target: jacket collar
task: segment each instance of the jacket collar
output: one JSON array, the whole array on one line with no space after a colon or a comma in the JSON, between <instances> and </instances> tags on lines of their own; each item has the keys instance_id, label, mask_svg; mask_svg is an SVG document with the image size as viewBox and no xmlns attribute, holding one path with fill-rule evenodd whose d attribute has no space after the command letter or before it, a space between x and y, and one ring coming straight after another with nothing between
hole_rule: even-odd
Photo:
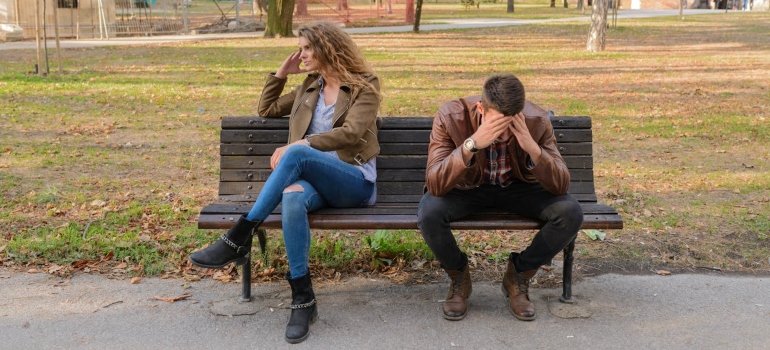
<instances>
[{"instance_id":1,"label":"jacket collar","mask_svg":"<svg viewBox=\"0 0 770 350\"><path fill-rule=\"evenodd\" d=\"M477 95L475 96L469 96L461 99L465 105L465 108L468 114L467 117L472 127L474 133L479 127L482 121L482 115L478 109L476 103L480 101L482 96Z\"/></svg>"},{"instance_id":2,"label":"jacket collar","mask_svg":"<svg viewBox=\"0 0 770 350\"><path fill-rule=\"evenodd\" d=\"M323 77L318 73L315 72L308 74L308 78L310 78L313 82L309 84L305 91L308 92L312 92L318 89L320 89L323 83ZM353 88L346 84L341 84L340 89L341 91L345 91L347 93L351 93L352 89Z\"/></svg>"}]
</instances>

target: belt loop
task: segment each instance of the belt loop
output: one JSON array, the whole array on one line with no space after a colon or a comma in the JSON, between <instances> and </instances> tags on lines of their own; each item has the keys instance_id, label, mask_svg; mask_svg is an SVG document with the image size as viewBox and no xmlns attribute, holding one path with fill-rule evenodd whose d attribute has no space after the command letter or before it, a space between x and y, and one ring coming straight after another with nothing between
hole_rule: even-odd
<instances>
[{"instance_id":1,"label":"belt loop","mask_svg":"<svg viewBox=\"0 0 770 350\"><path fill-rule=\"evenodd\" d=\"M365 163L364 162L363 158L362 158L360 153L355 156L354 156L353 160L359 164L359 166L361 166Z\"/></svg>"}]
</instances>

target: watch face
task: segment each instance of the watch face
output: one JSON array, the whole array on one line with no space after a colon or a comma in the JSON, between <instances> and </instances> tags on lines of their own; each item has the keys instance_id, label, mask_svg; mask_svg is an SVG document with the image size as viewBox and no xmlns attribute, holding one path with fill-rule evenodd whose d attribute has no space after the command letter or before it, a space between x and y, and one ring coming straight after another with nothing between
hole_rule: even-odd
<instances>
[{"instance_id":1,"label":"watch face","mask_svg":"<svg viewBox=\"0 0 770 350\"><path fill-rule=\"evenodd\" d=\"M467 139L464 143L464 147L471 152L476 151L475 144L474 140L470 139Z\"/></svg>"}]
</instances>

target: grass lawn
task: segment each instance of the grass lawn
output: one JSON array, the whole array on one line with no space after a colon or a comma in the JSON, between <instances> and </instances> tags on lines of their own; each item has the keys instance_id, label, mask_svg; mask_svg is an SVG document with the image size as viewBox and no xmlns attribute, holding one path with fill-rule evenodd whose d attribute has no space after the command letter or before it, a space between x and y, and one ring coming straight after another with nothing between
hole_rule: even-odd
<instances>
[{"instance_id":1,"label":"grass lawn","mask_svg":"<svg viewBox=\"0 0 770 350\"><path fill-rule=\"evenodd\" d=\"M770 269L770 51L770 13L731 12L711 15L618 21L618 28L609 30L606 52L592 55L585 50L588 22L568 22L498 28L398 34L357 35L353 36L381 77L384 95L382 116L429 116L447 99L478 93L485 76L498 72L511 72L523 79L529 99L562 115L588 115L593 118L596 185L601 201L617 208L625 219L626 229L607 232L605 241L593 241L581 233L578 243L577 272L613 271L692 271L717 270L756 273ZM0 263L10 268L63 274L82 269L117 275L170 275L196 279L207 274L228 281L233 274L194 269L187 262L188 254L220 234L196 229L197 211L217 197L219 119L226 115L253 115L265 78L296 46L296 38L228 40L64 50L62 54L65 74L40 77L31 74L36 58L34 50L0 51L0 207ZM437 268L417 231L358 232L318 231L310 260L316 274L331 277L338 273L379 273L402 276ZM501 271L506 251L523 249L532 235L503 231L469 234L457 232L477 271ZM271 232L269 258L256 262L258 278L277 278L287 270L279 231Z\"/></svg>"}]
</instances>

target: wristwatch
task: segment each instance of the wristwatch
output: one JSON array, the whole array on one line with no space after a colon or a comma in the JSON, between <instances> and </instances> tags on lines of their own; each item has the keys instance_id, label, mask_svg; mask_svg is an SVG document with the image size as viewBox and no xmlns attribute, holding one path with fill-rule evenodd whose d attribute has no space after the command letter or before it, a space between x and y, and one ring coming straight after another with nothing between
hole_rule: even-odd
<instances>
[{"instance_id":1,"label":"wristwatch","mask_svg":"<svg viewBox=\"0 0 770 350\"><path fill-rule=\"evenodd\" d=\"M479 151L476 147L476 142L470 137L463 142L463 147L467 150L472 153L475 153Z\"/></svg>"}]
</instances>

